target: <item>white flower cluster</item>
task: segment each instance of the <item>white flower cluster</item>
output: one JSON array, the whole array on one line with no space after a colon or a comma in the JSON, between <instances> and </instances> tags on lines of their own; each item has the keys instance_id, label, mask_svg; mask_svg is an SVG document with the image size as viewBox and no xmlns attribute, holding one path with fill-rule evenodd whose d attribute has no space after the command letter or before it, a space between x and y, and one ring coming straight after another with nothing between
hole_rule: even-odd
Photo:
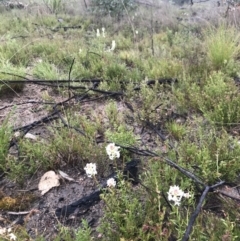
<instances>
[{"instance_id":1,"label":"white flower cluster","mask_svg":"<svg viewBox=\"0 0 240 241\"><path fill-rule=\"evenodd\" d=\"M117 41L113 40L112 41L111 47L107 47L109 48L105 51L107 52L111 52L115 50L116 48L116 42ZM97 38L101 37L101 32L98 28L96 31L96 34ZM103 26L102 31L102 37L105 38L106 36L105 28Z\"/></svg>"},{"instance_id":2,"label":"white flower cluster","mask_svg":"<svg viewBox=\"0 0 240 241\"><path fill-rule=\"evenodd\" d=\"M120 153L119 148L121 147L115 146L115 143L110 143L108 146L107 144L106 151L110 159L112 160L116 158L119 158L120 157Z\"/></svg>"},{"instance_id":3,"label":"white flower cluster","mask_svg":"<svg viewBox=\"0 0 240 241\"><path fill-rule=\"evenodd\" d=\"M102 35L105 39L105 28L103 26L102 31ZM98 28L97 31L96 36L99 37L101 36L100 31Z\"/></svg>"},{"instance_id":4,"label":"white flower cluster","mask_svg":"<svg viewBox=\"0 0 240 241\"><path fill-rule=\"evenodd\" d=\"M116 182L114 178L111 178L107 180L107 186L111 188L111 187L115 187L116 186Z\"/></svg>"},{"instance_id":5,"label":"white flower cluster","mask_svg":"<svg viewBox=\"0 0 240 241\"><path fill-rule=\"evenodd\" d=\"M88 177L91 177L96 175L97 174L96 165L95 163L88 163L84 169L85 170Z\"/></svg>"},{"instance_id":6,"label":"white flower cluster","mask_svg":"<svg viewBox=\"0 0 240 241\"><path fill-rule=\"evenodd\" d=\"M115 143L110 143L110 144L106 146L106 151L110 159L113 160L114 158L118 158L120 157L120 153L119 149L120 147L115 146ZM85 167L84 169L88 177L91 177L96 175L97 174L96 165L95 163L88 163ZM109 178L107 181L107 186L111 188L116 186L116 180L113 178Z\"/></svg>"},{"instance_id":7,"label":"white flower cluster","mask_svg":"<svg viewBox=\"0 0 240 241\"><path fill-rule=\"evenodd\" d=\"M7 235L9 239L10 240L11 240L15 241L17 238L15 234L13 234L11 228L5 229L7 228L1 228L0 226L0 235Z\"/></svg>"},{"instance_id":8,"label":"white flower cluster","mask_svg":"<svg viewBox=\"0 0 240 241\"><path fill-rule=\"evenodd\" d=\"M112 45L109 51L110 51L110 52L115 50L116 46L116 44L115 40L112 40Z\"/></svg>"},{"instance_id":9,"label":"white flower cluster","mask_svg":"<svg viewBox=\"0 0 240 241\"><path fill-rule=\"evenodd\" d=\"M189 198L192 196L188 193L184 193L179 187L180 186L173 185L175 186L170 186L170 188L168 192L168 199L169 201L173 201L175 202L174 204L179 206L181 201L182 197Z\"/></svg>"}]
</instances>

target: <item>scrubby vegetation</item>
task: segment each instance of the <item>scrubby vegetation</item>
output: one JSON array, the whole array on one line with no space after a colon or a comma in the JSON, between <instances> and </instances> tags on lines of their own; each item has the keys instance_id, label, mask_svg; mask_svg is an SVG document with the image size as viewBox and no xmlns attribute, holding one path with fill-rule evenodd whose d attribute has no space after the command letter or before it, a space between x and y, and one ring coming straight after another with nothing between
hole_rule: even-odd
<instances>
[{"instance_id":1,"label":"scrubby vegetation","mask_svg":"<svg viewBox=\"0 0 240 241\"><path fill-rule=\"evenodd\" d=\"M180 19L190 15L194 18L202 9L200 4L192 8L180 9L172 4L155 1L150 4L138 4L134 1L100 1L67 3L63 0L49 0L42 3L31 3L24 9L11 9L1 6L0 85L0 97L1 101L11 96L19 95L33 81L51 86L54 95L43 91L41 103L47 114L57 113L57 118L53 118L50 123L44 123L48 132L47 138L39 138L34 141L23 138L29 128L19 128L11 117L17 107L13 108L0 125L0 172L10 179L23 186L26 180L39 172L66 166L74 167L84 174L84 168L87 163L97 163L97 173L94 179L96 187L111 169L116 170L132 159L140 159L138 183L133 184L119 173L117 187L103 191L101 198L104 203L103 215L97 228L92 229L85 219L78 230L60 225L58 235L53 240L95 240L114 241L141 240L145 241L160 240L188 240L186 236L186 228L191 226L189 240L240 240L238 196L234 199L224 196L221 187L233 187L239 185L240 127L240 96L239 92L240 62L239 26L224 18L224 11L215 16L205 12L212 17L199 22ZM113 142L120 147L120 157L110 161L106 154L106 147L109 142ZM14 206L17 197L4 205L6 198L4 192L0 197L1 210L8 211L25 210ZM169 188L177 185L182 191L175 204L169 197ZM17 240L31 239L23 227L14 229ZM17 145L17 154L9 153L9 148ZM192 216L196 210L198 204L201 205L196 220ZM2 233L2 240L9 240L9 234ZM210 191L201 201L204 190ZM39 235L35 240L45 240L44 236ZM61 97L62 101L56 101L55 96Z\"/></svg>"}]
</instances>

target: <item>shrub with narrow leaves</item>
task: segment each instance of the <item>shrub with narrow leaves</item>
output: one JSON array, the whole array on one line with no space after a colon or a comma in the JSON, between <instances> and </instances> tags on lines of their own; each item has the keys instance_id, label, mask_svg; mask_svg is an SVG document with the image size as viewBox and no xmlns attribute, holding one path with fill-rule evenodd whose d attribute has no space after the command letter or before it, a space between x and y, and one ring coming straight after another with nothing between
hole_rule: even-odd
<instances>
[{"instance_id":1,"label":"shrub with narrow leaves","mask_svg":"<svg viewBox=\"0 0 240 241\"><path fill-rule=\"evenodd\" d=\"M121 0L123 1L115 0L92 0L93 12L97 14L101 14L105 15L108 14L113 17L121 17L126 11L131 11L136 9L136 5L134 0Z\"/></svg>"}]
</instances>

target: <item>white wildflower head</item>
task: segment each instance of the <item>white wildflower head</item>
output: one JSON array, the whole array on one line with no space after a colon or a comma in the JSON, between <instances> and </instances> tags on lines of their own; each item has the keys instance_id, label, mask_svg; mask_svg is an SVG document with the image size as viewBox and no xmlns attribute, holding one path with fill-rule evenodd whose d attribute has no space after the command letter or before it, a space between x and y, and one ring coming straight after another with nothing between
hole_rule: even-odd
<instances>
[{"instance_id":1,"label":"white wildflower head","mask_svg":"<svg viewBox=\"0 0 240 241\"><path fill-rule=\"evenodd\" d=\"M138 30L135 31L136 35L138 35Z\"/></svg>"},{"instance_id":2,"label":"white wildflower head","mask_svg":"<svg viewBox=\"0 0 240 241\"><path fill-rule=\"evenodd\" d=\"M192 196L188 193L184 193L183 196L186 198L190 198Z\"/></svg>"},{"instance_id":3,"label":"white wildflower head","mask_svg":"<svg viewBox=\"0 0 240 241\"><path fill-rule=\"evenodd\" d=\"M14 241L18 238L12 233L9 233L8 235L9 239Z\"/></svg>"},{"instance_id":4,"label":"white wildflower head","mask_svg":"<svg viewBox=\"0 0 240 241\"><path fill-rule=\"evenodd\" d=\"M116 158L119 158L120 157L120 153L119 148L121 147L115 146L115 143L111 143L106 146L106 151L110 159L112 160Z\"/></svg>"},{"instance_id":5,"label":"white wildflower head","mask_svg":"<svg viewBox=\"0 0 240 241\"><path fill-rule=\"evenodd\" d=\"M115 40L112 40L112 45L110 51L114 51L116 47L116 43Z\"/></svg>"},{"instance_id":6,"label":"white wildflower head","mask_svg":"<svg viewBox=\"0 0 240 241\"><path fill-rule=\"evenodd\" d=\"M107 186L110 187L115 187L116 186L116 182L114 178L111 178L107 180Z\"/></svg>"},{"instance_id":7,"label":"white wildflower head","mask_svg":"<svg viewBox=\"0 0 240 241\"><path fill-rule=\"evenodd\" d=\"M170 201L174 201L175 203L175 205L179 205L182 198L184 194L184 193L179 187L175 185L176 186L170 186L170 188L168 194L168 200Z\"/></svg>"},{"instance_id":8,"label":"white wildflower head","mask_svg":"<svg viewBox=\"0 0 240 241\"><path fill-rule=\"evenodd\" d=\"M174 204L179 206L181 201L182 197L189 198L192 196L188 193L184 193L179 187L179 186L174 185L176 186L170 186L170 188L168 192L168 200L170 201L174 201Z\"/></svg>"},{"instance_id":9,"label":"white wildflower head","mask_svg":"<svg viewBox=\"0 0 240 241\"><path fill-rule=\"evenodd\" d=\"M15 234L11 233L12 231L12 229L11 228L5 229L7 228L1 228L0 226L0 237L2 235L6 236L5 235L10 239L8 240L16 240L17 238Z\"/></svg>"},{"instance_id":10,"label":"white wildflower head","mask_svg":"<svg viewBox=\"0 0 240 241\"><path fill-rule=\"evenodd\" d=\"M96 175L97 173L96 168L96 164L94 163L88 163L84 169L85 170L88 177L91 177Z\"/></svg>"},{"instance_id":11,"label":"white wildflower head","mask_svg":"<svg viewBox=\"0 0 240 241\"><path fill-rule=\"evenodd\" d=\"M96 36L99 37L100 37L100 32L98 28L97 31Z\"/></svg>"},{"instance_id":12,"label":"white wildflower head","mask_svg":"<svg viewBox=\"0 0 240 241\"><path fill-rule=\"evenodd\" d=\"M4 235L7 231L6 228L1 228L0 226L0 235Z\"/></svg>"},{"instance_id":13,"label":"white wildflower head","mask_svg":"<svg viewBox=\"0 0 240 241\"><path fill-rule=\"evenodd\" d=\"M105 37L105 28L103 26L102 31L102 36Z\"/></svg>"}]
</instances>

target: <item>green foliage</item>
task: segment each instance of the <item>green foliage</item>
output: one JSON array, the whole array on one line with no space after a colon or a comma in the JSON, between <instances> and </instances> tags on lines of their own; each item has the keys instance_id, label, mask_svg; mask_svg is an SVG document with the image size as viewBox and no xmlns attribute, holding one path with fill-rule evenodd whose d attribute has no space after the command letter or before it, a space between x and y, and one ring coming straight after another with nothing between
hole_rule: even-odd
<instances>
[{"instance_id":1,"label":"green foliage","mask_svg":"<svg viewBox=\"0 0 240 241\"><path fill-rule=\"evenodd\" d=\"M57 67L52 64L51 64L47 62L42 62L38 64L34 67L33 73L36 78L50 80L57 80L63 78L63 77Z\"/></svg>"},{"instance_id":2,"label":"green foliage","mask_svg":"<svg viewBox=\"0 0 240 241\"><path fill-rule=\"evenodd\" d=\"M90 227L89 227L87 222L86 220L82 220L82 223L83 227L76 232L76 239L74 240L79 241L90 241L92 240L91 236L91 232L92 232Z\"/></svg>"},{"instance_id":3,"label":"green foliage","mask_svg":"<svg viewBox=\"0 0 240 241\"><path fill-rule=\"evenodd\" d=\"M59 43L57 42L53 43L49 42L49 39L44 39L40 42L37 42L32 45L31 50L32 48L32 53L35 58L41 58L45 60L49 60L50 61L54 59L56 61L59 54Z\"/></svg>"},{"instance_id":4,"label":"green foliage","mask_svg":"<svg viewBox=\"0 0 240 241\"><path fill-rule=\"evenodd\" d=\"M120 178L120 183L118 189L110 189L108 193L103 193L102 198L106 204L104 212L104 216L98 231L103 235L102 240L144 240L148 241L155 240L160 240L167 241L172 235L173 226L169 218L171 218L169 211L165 205L165 203L162 192L166 193L169 187L169 181L174 182L174 177L176 177L178 173L167 166L158 159L150 159L147 166L141 176L142 181L145 187L139 187L135 188ZM181 185L189 187L188 180L186 179L181 181ZM183 216L178 215L178 221L182 219ZM186 214L184 220L187 220Z\"/></svg>"},{"instance_id":5,"label":"green foliage","mask_svg":"<svg viewBox=\"0 0 240 241\"><path fill-rule=\"evenodd\" d=\"M98 172L100 176L106 170L106 166L103 165L106 159L106 155L105 150L102 146L98 146L94 140L98 129L98 122L96 125L92 125L85 117L78 119L82 126L77 125L76 120L70 119L69 117L68 121L77 128L82 129L86 135L82 135L82 134L73 129L68 129L61 126L59 127L57 122L55 128L51 129L51 137L49 137L48 141L44 140L37 140L36 142L24 139L20 140L19 146L21 154L18 160L13 157L4 162L5 166L4 168L8 168L11 170L8 174L11 178L20 182L24 180L25 177L36 172L41 166L41 169L46 170L50 168L54 168L59 167L60 163L65 163L71 166L78 166L82 171L88 161L98 164Z\"/></svg>"},{"instance_id":6,"label":"green foliage","mask_svg":"<svg viewBox=\"0 0 240 241\"><path fill-rule=\"evenodd\" d=\"M212 121L222 125L231 125L231 123L235 123L239 122L240 118L240 108L238 104L240 99L238 92L233 82L226 80L224 76L220 72L212 75L206 82L203 88L201 93L203 101L199 101L199 105L201 110L202 110L206 117Z\"/></svg>"},{"instance_id":7,"label":"green foliage","mask_svg":"<svg viewBox=\"0 0 240 241\"><path fill-rule=\"evenodd\" d=\"M32 19L33 19L31 15L26 16L24 13L20 18L18 14L13 14L10 12L5 12L3 13L2 14L2 20L0 29L0 33L3 37L3 39L7 40L7 41L11 39L11 38L16 40L16 39L20 42L22 42L22 38L17 38L18 34L22 36L24 38L27 34L33 30L33 26L31 23Z\"/></svg>"},{"instance_id":8,"label":"green foliage","mask_svg":"<svg viewBox=\"0 0 240 241\"><path fill-rule=\"evenodd\" d=\"M94 126L86 117L82 117L74 118L68 117L68 121L70 125L83 131L84 135L73 129L69 129L61 127L60 130L54 128L52 131L53 137L50 142L50 155L52 162L58 165L63 162L71 166L77 166L83 170L86 164L90 162L96 163L98 167L98 172L100 176L105 170L105 166L102 164L106 161L106 156L105 149L101 146L100 146L95 142L95 138L99 127L97 122ZM56 122L56 128L58 125Z\"/></svg>"},{"instance_id":9,"label":"green foliage","mask_svg":"<svg viewBox=\"0 0 240 241\"><path fill-rule=\"evenodd\" d=\"M70 241L76 240L74 238L74 234L72 230L66 227L62 226L59 225L58 235L52 240L55 241L59 241L63 240Z\"/></svg>"},{"instance_id":10,"label":"green foliage","mask_svg":"<svg viewBox=\"0 0 240 241\"><path fill-rule=\"evenodd\" d=\"M201 109L207 118L214 122L218 124L226 125L239 122L240 118L240 110L238 105L240 98L236 89L233 83L227 81L221 73L218 73L211 76L207 81L203 88L202 93L202 98L205 100L201 103L199 103Z\"/></svg>"},{"instance_id":11,"label":"green foliage","mask_svg":"<svg viewBox=\"0 0 240 241\"><path fill-rule=\"evenodd\" d=\"M9 168L8 176L12 179L18 181L16 182L22 183L26 177L34 173L40 168L44 170L46 170L54 166L54 164L49 157L49 151L47 147L43 148L44 142L40 141L34 142L35 141L26 140L25 138L18 142L19 143L20 155L18 159L13 156L9 157L6 163L6 167Z\"/></svg>"},{"instance_id":12,"label":"green foliage","mask_svg":"<svg viewBox=\"0 0 240 241\"><path fill-rule=\"evenodd\" d=\"M186 133L186 129L184 125L179 124L175 122L170 122L169 124L168 122L166 126L169 132L174 139L179 140L183 138L184 138L184 137Z\"/></svg>"},{"instance_id":13,"label":"green foliage","mask_svg":"<svg viewBox=\"0 0 240 241\"><path fill-rule=\"evenodd\" d=\"M167 59L157 60L154 58L152 58L152 59L148 61L149 66L146 68L146 72L148 72L149 76L147 76L151 79L166 78L174 78L180 75L181 72L182 74L182 64L176 59Z\"/></svg>"},{"instance_id":14,"label":"green foliage","mask_svg":"<svg viewBox=\"0 0 240 241\"><path fill-rule=\"evenodd\" d=\"M136 142L136 137L133 132L134 131L123 124L119 124L121 125L115 127L114 130L107 130L105 133L106 136L109 141L119 144L119 145L128 146L134 145Z\"/></svg>"},{"instance_id":15,"label":"green foliage","mask_svg":"<svg viewBox=\"0 0 240 241\"><path fill-rule=\"evenodd\" d=\"M220 239L230 238L230 240L238 240L239 234L238 226L228 215L224 218L220 218L209 212L203 210L199 215L196 221L190 236L190 240L196 240L209 241L222 240ZM170 218L172 225L172 231L177 233L179 235L176 237L183 237L184 233L183 231L187 224L189 217L189 213L186 211L180 211L176 208L171 214L171 218ZM175 229L174 231L173 225Z\"/></svg>"},{"instance_id":16,"label":"green foliage","mask_svg":"<svg viewBox=\"0 0 240 241\"><path fill-rule=\"evenodd\" d=\"M216 28L212 27L206 30L205 33L205 40L207 55L210 62L215 70L218 70L231 60L239 56L240 52L239 42L240 36L238 32L234 27L225 25L224 24Z\"/></svg>"},{"instance_id":17,"label":"green foliage","mask_svg":"<svg viewBox=\"0 0 240 241\"><path fill-rule=\"evenodd\" d=\"M103 240L119 240L122 238L127 238L125 239L133 238L137 235L140 230L144 217L144 212L141 203L132 190L131 186L126 182L122 180L119 184L119 189L111 189L109 193L104 193L101 198L106 202L105 213L98 231L103 234Z\"/></svg>"},{"instance_id":18,"label":"green foliage","mask_svg":"<svg viewBox=\"0 0 240 241\"><path fill-rule=\"evenodd\" d=\"M52 14L58 14L62 13L65 9L65 4L64 0L44 0L44 2Z\"/></svg>"},{"instance_id":19,"label":"green foliage","mask_svg":"<svg viewBox=\"0 0 240 241\"><path fill-rule=\"evenodd\" d=\"M235 123L238 123L240 119L240 110L238 105L240 98L234 82L228 77L220 71L214 72L205 79L200 82L194 82L187 80L181 83L180 89L175 89L175 96L177 97L179 105L189 108L193 108L198 111L201 111L207 119L217 125L221 125L230 126Z\"/></svg>"},{"instance_id":20,"label":"green foliage","mask_svg":"<svg viewBox=\"0 0 240 241\"><path fill-rule=\"evenodd\" d=\"M117 80L122 80L124 78L126 71L126 69L124 65L116 63L112 63L107 66L106 65L105 78L110 81Z\"/></svg>"},{"instance_id":21,"label":"green foliage","mask_svg":"<svg viewBox=\"0 0 240 241\"><path fill-rule=\"evenodd\" d=\"M115 102L111 101L111 102L108 103L110 104L107 104L105 109L106 111L107 116L111 125L114 125L115 123L119 124L123 121L122 119L122 115L118 112L117 105Z\"/></svg>"},{"instance_id":22,"label":"green foliage","mask_svg":"<svg viewBox=\"0 0 240 241\"><path fill-rule=\"evenodd\" d=\"M189 169L196 167L195 173L205 179L205 182L216 183L219 177L223 180L231 181L235 180L239 172L239 167L237 159L240 152L240 147L236 140L229 136L227 132L223 130L217 132L212 126L205 123L201 124L201 119L194 122L199 123L194 127L190 127L188 133L183 140L180 141L177 149L180 157L179 163Z\"/></svg>"},{"instance_id":23,"label":"green foliage","mask_svg":"<svg viewBox=\"0 0 240 241\"><path fill-rule=\"evenodd\" d=\"M183 176L180 178L178 172L167 166L159 159L148 159L148 166L142 174L142 180L147 189L138 188L134 188L128 183L120 180L119 189L110 189L108 193L103 193L102 198L106 203L104 215L101 221L101 224L98 230L102 235L102 240L144 240L148 241L155 240L160 240L165 241L183 236L189 220L192 211L194 207L193 197L188 200L183 200L184 203L179 206L172 206L172 210L169 209L163 197L167 192L170 185L177 183L182 187L184 191L189 191L192 195L191 187L191 183L188 178ZM239 233L238 225L233 218L227 215L224 219L219 217L214 214L207 211L202 211L197 218L190 237L193 240L199 240L199 236L203 240L216 240L228 236L233 240L237 240ZM140 198L144 195L144 199Z\"/></svg>"},{"instance_id":24,"label":"green foliage","mask_svg":"<svg viewBox=\"0 0 240 241\"><path fill-rule=\"evenodd\" d=\"M137 110L139 110L136 119L144 122L145 121L149 121L154 124L160 123L158 122L167 115L166 110L170 104L170 101L171 91L166 91L165 86L161 85L156 82L156 83L150 86L146 85L142 80L140 87L141 87L140 91L136 92L131 96L131 100L133 103L133 108ZM171 86L167 86L168 90L171 89ZM134 101L136 98L138 101Z\"/></svg>"},{"instance_id":25,"label":"green foliage","mask_svg":"<svg viewBox=\"0 0 240 241\"><path fill-rule=\"evenodd\" d=\"M149 18L155 9L142 10L132 15L136 6L132 0L115 1L111 0L93 0L93 17L64 15L66 5L64 0L45 0L45 6L38 5L37 14L25 12L2 13L0 32L2 34L0 50L1 71L24 76L28 73L32 78L49 79L67 79L73 58L75 60L71 74L71 79L96 78L102 79L98 88L102 90L122 91L123 95L108 102L104 101L101 94L88 90L88 98L102 100L91 106L87 102L79 104L76 100L72 106L59 106L61 113L69 128L60 121L52 122L47 138L34 140L19 139L19 159L8 153L11 130L7 119L0 125L0 170L5 171L8 177L23 183L26 177L40 170L55 169L63 165L75 167L82 171L86 164L92 162L97 164L98 177L105 176L108 164L104 141L126 146L135 146L142 137L141 148L146 148L169 158L200 177L208 185L221 180L235 183L240 170L238 163L240 152L239 140L231 134L237 132L232 129L234 123L239 130L240 110L239 91L232 79L239 76L239 34L235 28L224 25L206 30L201 26L193 26L186 23L162 31L163 25L160 30L155 14L153 24ZM105 203L104 213L99 230L102 234L102 240L118 240L125 241L141 240L148 241L159 240L163 241L179 239L183 236L191 214L201 193L191 180L168 165L163 157L155 158L144 157L140 173L142 185L133 186L120 176L118 188L110 188L101 196ZM238 240L240 236L239 231L239 215L236 211L237 204L228 200L218 203L224 213L211 211L204 206L193 228L190 240L227 240ZM82 228L76 231L60 226L55 240L91 240L95 234L84 220ZM188 199L183 199L179 207L170 202L172 209L166 201L167 193L171 185L178 185L185 191L193 195ZM145 136L137 136L136 133L141 133L141 128L146 129L148 121L158 126L168 139L162 144L151 129L151 140L148 146ZM6 85L3 80L16 80L20 77L0 73L0 91L10 89L16 91L21 90L23 86ZM160 78L178 78L178 84L149 84L149 79L156 80ZM121 161L140 157L121 148ZM179 124L178 113L185 113L187 117L184 124ZM214 191L207 196L206 203L217 200ZM53 101L55 96L42 93L43 100ZM113 40L116 40L116 50L109 51ZM126 109L125 102L133 106L132 113ZM88 88L93 86L83 80L80 84ZM82 25L81 29L60 27ZM59 12L65 21L58 23ZM71 92L75 95L83 91L77 89ZM95 35L98 27L100 31L100 38ZM79 83L71 81L71 85L78 87ZM106 37L102 33L102 27L106 28ZM154 31L153 36L148 35L150 31ZM41 236L35 240L45 240ZM138 29L138 35L132 31ZM108 15L112 16L110 23Z\"/></svg>"},{"instance_id":26,"label":"green foliage","mask_svg":"<svg viewBox=\"0 0 240 241\"><path fill-rule=\"evenodd\" d=\"M9 145L9 141L11 137L11 128L9 124L8 123L9 117L7 117L3 122L0 127L0 169L1 171L5 171L7 169L6 164L6 162L8 154Z\"/></svg>"},{"instance_id":27,"label":"green foliage","mask_svg":"<svg viewBox=\"0 0 240 241\"><path fill-rule=\"evenodd\" d=\"M184 75L178 87L179 88L174 88L173 91L174 95L173 95L176 100L177 107L179 111L183 113L189 110L189 109L194 110L198 110L199 106L198 105L198 100L201 99L198 94L200 91L200 87L198 81L193 81L190 76L188 76Z\"/></svg>"},{"instance_id":28,"label":"green foliage","mask_svg":"<svg viewBox=\"0 0 240 241\"><path fill-rule=\"evenodd\" d=\"M114 0L94 0L92 1L93 5L93 12L102 15L112 15L110 16L120 17L126 10L129 11L136 9L136 6L135 1L131 0L120 0L122 1Z\"/></svg>"},{"instance_id":29,"label":"green foliage","mask_svg":"<svg viewBox=\"0 0 240 241\"><path fill-rule=\"evenodd\" d=\"M11 83L11 80L22 80L22 82L26 74L24 72L24 68L18 68L7 62L6 63L2 62L1 65L1 70L2 72L0 74L0 98L2 94L17 92L21 92L24 87L24 84L22 83ZM6 82L6 80L9 80L9 82ZM23 78L19 77L22 76Z\"/></svg>"},{"instance_id":30,"label":"green foliage","mask_svg":"<svg viewBox=\"0 0 240 241\"><path fill-rule=\"evenodd\" d=\"M0 45L0 60L5 60L3 61L8 62L14 65L23 66L27 66L32 58L31 53L27 48L29 44L27 44L24 46L19 47L19 42L21 42L21 40L17 41L16 39L12 39L10 40L9 40L5 43Z\"/></svg>"}]
</instances>

